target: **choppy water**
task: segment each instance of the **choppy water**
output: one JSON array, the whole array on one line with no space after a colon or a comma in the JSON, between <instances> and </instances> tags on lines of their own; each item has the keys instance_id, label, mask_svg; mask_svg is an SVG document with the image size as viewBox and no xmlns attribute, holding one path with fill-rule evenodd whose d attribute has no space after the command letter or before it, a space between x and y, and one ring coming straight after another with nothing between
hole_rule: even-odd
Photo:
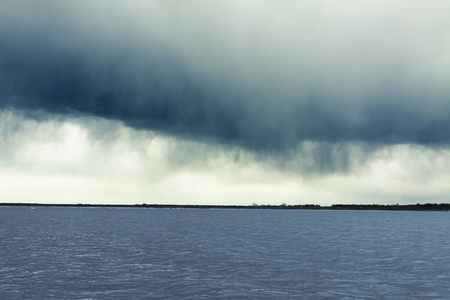
<instances>
[{"instance_id":1,"label":"choppy water","mask_svg":"<svg viewBox=\"0 0 450 300\"><path fill-rule=\"evenodd\" d=\"M160 298L181 299L227 298L278 299L450 299L450 213L440 212L322 211L141 209L87 208L46 208L0 207L0 299L155 299Z\"/></svg>"}]
</instances>

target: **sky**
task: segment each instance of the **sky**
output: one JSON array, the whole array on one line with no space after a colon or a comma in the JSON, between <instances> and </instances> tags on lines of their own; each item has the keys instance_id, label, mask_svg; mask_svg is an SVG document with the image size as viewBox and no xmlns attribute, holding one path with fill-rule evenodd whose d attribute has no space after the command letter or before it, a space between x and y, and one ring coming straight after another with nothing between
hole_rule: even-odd
<instances>
[{"instance_id":1,"label":"sky","mask_svg":"<svg viewBox=\"0 0 450 300\"><path fill-rule=\"evenodd\" d=\"M0 2L0 202L127 204L314 204L327 205L341 203L382 204L449 203L450 187L450 23L448 1L405 0L393 1L326 0L284 1L264 0L228 1L58 0L24 1L4 0Z\"/></svg>"}]
</instances>

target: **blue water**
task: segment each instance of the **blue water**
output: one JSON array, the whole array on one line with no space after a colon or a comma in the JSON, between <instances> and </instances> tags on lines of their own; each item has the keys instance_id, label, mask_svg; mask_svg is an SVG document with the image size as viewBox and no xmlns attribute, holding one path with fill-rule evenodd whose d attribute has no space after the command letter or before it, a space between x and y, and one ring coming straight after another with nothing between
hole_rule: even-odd
<instances>
[{"instance_id":1,"label":"blue water","mask_svg":"<svg viewBox=\"0 0 450 300\"><path fill-rule=\"evenodd\" d=\"M217 299L450 299L450 213L441 212L322 211L236 210L78 208L50 208L0 207L0 299Z\"/></svg>"}]
</instances>

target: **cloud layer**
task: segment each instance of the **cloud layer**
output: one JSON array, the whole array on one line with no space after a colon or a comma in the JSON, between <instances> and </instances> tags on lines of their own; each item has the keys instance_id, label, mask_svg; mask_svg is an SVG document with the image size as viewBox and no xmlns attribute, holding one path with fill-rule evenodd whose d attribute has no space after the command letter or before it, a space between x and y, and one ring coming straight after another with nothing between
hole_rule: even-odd
<instances>
[{"instance_id":1,"label":"cloud layer","mask_svg":"<svg viewBox=\"0 0 450 300\"><path fill-rule=\"evenodd\" d=\"M226 204L277 203L307 203L330 204L340 202L378 203L444 201L450 193L446 183L449 179L450 105L450 34L449 3L444 1L377 1L373 3L350 0L336 2L323 0L307 1L126 1L17 1L7 0L0 3L0 188L0 198L26 202L31 192L18 193L27 188L43 202L73 202L130 203L222 203Z\"/></svg>"},{"instance_id":2,"label":"cloud layer","mask_svg":"<svg viewBox=\"0 0 450 300\"><path fill-rule=\"evenodd\" d=\"M303 143L285 160L273 155L263 155L236 147L225 147L207 142L186 141L149 131L135 130L118 122L89 117L33 119L16 111L5 111L0 113L0 199L5 202L78 203L128 203L237 204L305 204L310 203L326 205L337 203L407 203L446 202L450 193L450 150L408 145L401 145L384 147L372 152L362 164L358 157L367 155L358 145L322 145L310 142ZM328 148L329 154L319 154ZM354 166L344 171L342 166Z\"/></svg>"},{"instance_id":3,"label":"cloud layer","mask_svg":"<svg viewBox=\"0 0 450 300\"><path fill-rule=\"evenodd\" d=\"M450 22L446 14L449 5L444 2L430 4L420 1L390 3L386 0L369 5L355 1L344 1L338 4L327 1L311 1L278 3L273 1L225 2L193 1L188 3L159 1L131 1L127 4L117 1L44 1L38 4L28 1L3 1L0 11L0 64L1 106L26 110L39 109L59 113L80 113L123 121L132 127L150 129L183 136L216 139L263 151L291 148L303 141L333 142L418 143L448 144L450 136L450 101L450 89L445 79L450 76L449 34Z\"/></svg>"}]
</instances>

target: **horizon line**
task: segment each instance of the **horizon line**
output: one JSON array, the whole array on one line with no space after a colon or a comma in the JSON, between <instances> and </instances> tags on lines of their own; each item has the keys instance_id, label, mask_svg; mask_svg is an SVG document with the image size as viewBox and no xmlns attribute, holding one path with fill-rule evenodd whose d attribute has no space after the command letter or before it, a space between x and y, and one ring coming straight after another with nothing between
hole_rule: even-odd
<instances>
[{"instance_id":1,"label":"horizon line","mask_svg":"<svg viewBox=\"0 0 450 300\"><path fill-rule=\"evenodd\" d=\"M10 206L21 207L77 207L122 208L164 208L201 209L273 209L296 210L380 210L403 211L450 211L450 203L402 204L333 204L328 206L324 206L316 204L300 204L290 205L286 204L274 205L257 204L247 205L220 205L216 204L212 205L208 204L149 204L145 203L139 204L105 204L71 203L67 204L57 203L0 203L0 207Z\"/></svg>"}]
</instances>

